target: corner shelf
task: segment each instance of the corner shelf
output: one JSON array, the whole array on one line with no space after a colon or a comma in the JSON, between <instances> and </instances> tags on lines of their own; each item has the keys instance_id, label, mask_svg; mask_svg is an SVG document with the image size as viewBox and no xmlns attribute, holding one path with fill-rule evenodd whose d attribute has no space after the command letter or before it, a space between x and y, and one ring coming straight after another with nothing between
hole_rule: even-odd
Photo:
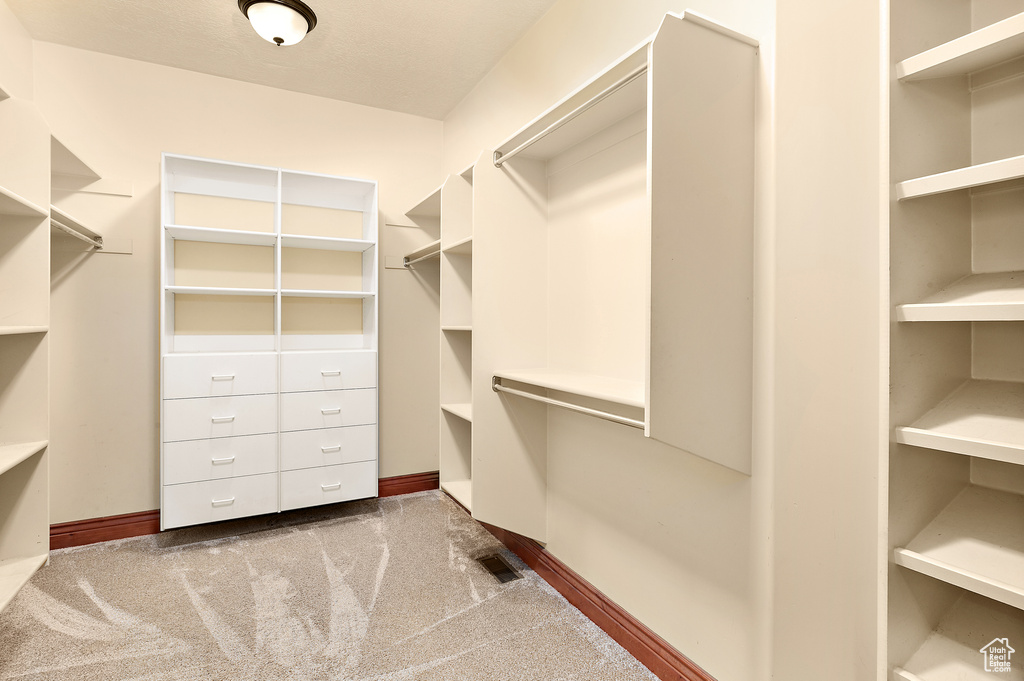
<instances>
[{"instance_id":1,"label":"corner shelf","mask_svg":"<svg viewBox=\"0 0 1024 681\"><path fill-rule=\"evenodd\" d=\"M965 489L906 546L895 550L895 563L1016 608L1024 608L1024 496L973 486Z\"/></svg>"},{"instance_id":2,"label":"corner shelf","mask_svg":"<svg viewBox=\"0 0 1024 681\"><path fill-rule=\"evenodd\" d=\"M192 241L214 243L223 243L241 245L274 246L278 237L274 233L268 232L247 231L175 225L165 225L165 231L173 240Z\"/></svg>"},{"instance_id":3,"label":"corner shelf","mask_svg":"<svg viewBox=\"0 0 1024 681\"><path fill-rule=\"evenodd\" d=\"M441 409L466 421L472 424L472 403L450 403L446 404L441 404Z\"/></svg>"},{"instance_id":4,"label":"corner shelf","mask_svg":"<svg viewBox=\"0 0 1024 681\"><path fill-rule=\"evenodd\" d=\"M47 554L22 558L12 559L0 562L0 611L2 611L37 570L45 564L48 558Z\"/></svg>"},{"instance_id":5,"label":"corner shelf","mask_svg":"<svg viewBox=\"0 0 1024 681\"><path fill-rule=\"evenodd\" d=\"M897 309L897 321L1024 321L1024 272L1000 272L969 275L958 280L922 302L900 305Z\"/></svg>"},{"instance_id":6,"label":"corner shelf","mask_svg":"<svg viewBox=\"0 0 1024 681\"><path fill-rule=\"evenodd\" d=\"M1024 177L1024 155L1012 157L917 178L897 183L896 188L897 199L902 200L927 196L992 184Z\"/></svg>"},{"instance_id":7,"label":"corner shelf","mask_svg":"<svg viewBox=\"0 0 1024 681\"><path fill-rule=\"evenodd\" d=\"M632 381L585 374L547 369L495 371L494 376L500 378L541 388L555 390L583 397L597 399L630 407L645 408L645 387L643 381Z\"/></svg>"},{"instance_id":8,"label":"corner shelf","mask_svg":"<svg viewBox=\"0 0 1024 681\"><path fill-rule=\"evenodd\" d=\"M432 218L439 218L441 214L441 193L442 187L439 186L422 199L412 208L404 214L411 218L418 216Z\"/></svg>"},{"instance_id":9,"label":"corner shelf","mask_svg":"<svg viewBox=\"0 0 1024 681\"><path fill-rule=\"evenodd\" d=\"M1024 465L1024 384L1014 382L971 380L966 382L935 407L911 425L896 429L896 441L900 443L1015 464Z\"/></svg>"},{"instance_id":10,"label":"corner shelf","mask_svg":"<svg viewBox=\"0 0 1024 681\"><path fill-rule=\"evenodd\" d=\"M41 451L49 445L47 440L15 444L0 446L0 475L5 473L15 466Z\"/></svg>"},{"instance_id":11,"label":"corner shelf","mask_svg":"<svg viewBox=\"0 0 1024 681\"><path fill-rule=\"evenodd\" d=\"M47 210L11 191L1 186L0 187L0 215L15 216L42 217L46 217L48 214Z\"/></svg>"},{"instance_id":12,"label":"corner shelf","mask_svg":"<svg viewBox=\"0 0 1024 681\"><path fill-rule=\"evenodd\" d=\"M896 66L897 79L908 81L969 74L1006 61L1024 55L1024 12L988 26L899 62Z\"/></svg>"}]
</instances>

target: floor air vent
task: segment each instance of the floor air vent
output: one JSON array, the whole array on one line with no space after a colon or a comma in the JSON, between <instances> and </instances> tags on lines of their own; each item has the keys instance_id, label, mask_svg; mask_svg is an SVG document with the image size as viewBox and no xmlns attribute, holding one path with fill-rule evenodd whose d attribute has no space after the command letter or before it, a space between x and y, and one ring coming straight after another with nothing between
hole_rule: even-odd
<instances>
[{"instance_id":1,"label":"floor air vent","mask_svg":"<svg viewBox=\"0 0 1024 681\"><path fill-rule=\"evenodd\" d=\"M521 575L507 563L505 559L499 554L490 556L479 559L484 568L490 572L500 583L504 583L521 578Z\"/></svg>"}]
</instances>

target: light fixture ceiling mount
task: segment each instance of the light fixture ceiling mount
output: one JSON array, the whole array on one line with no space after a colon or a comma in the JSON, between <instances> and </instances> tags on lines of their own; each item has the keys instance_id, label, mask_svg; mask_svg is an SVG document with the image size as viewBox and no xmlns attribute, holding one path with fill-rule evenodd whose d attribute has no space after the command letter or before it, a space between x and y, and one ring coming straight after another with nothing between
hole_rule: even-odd
<instances>
[{"instance_id":1,"label":"light fixture ceiling mount","mask_svg":"<svg viewBox=\"0 0 1024 681\"><path fill-rule=\"evenodd\" d=\"M313 10L300 0L238 0L238 7L250 22L258 34L266 40L279 46L296 44L310 31L316 26L317 18Z\"/></svg>"}]
</instances>

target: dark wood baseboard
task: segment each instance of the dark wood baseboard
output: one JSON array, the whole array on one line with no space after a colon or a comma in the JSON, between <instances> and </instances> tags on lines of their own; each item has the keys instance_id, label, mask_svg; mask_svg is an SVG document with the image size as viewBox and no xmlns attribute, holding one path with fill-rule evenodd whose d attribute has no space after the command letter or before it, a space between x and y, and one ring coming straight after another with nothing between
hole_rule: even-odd
<instances>
[{"instance_id":1,"label":"dark wood baseboard","mask_svg":"<svg viewBox=\"0 0 1024 681\"><path fill-rule=\"evenodd\" d=\"M714 678L644 625L533 540L483 522L484 527L600 628L636 658L662 681L715 681Z\"/></svg>"},{"instance_id":2,"label":"dark wood baseboard","mask_svg":"<svg viewBox=\"0 0 1024 681\"><path fill-rule=\"evenodd\" d=\"M424 491L439 489L439 475L438 471L427 472L379 479L378 484L378 497L387 497Z\"/></svg>"},{"instance_id":3,"label":"dark wood baseboard","mask_svg":"<svg viewBox=\"0 0 1024 681\"><path fill-rule=\"evenodd\" d=\"M50 527L50 550L86 545L95 543L158 533L160 529L159 510L141 512L55 524Z\"/></svg>"},{"instance_id":4,"label":"dark wood baseboard","mask_svg":"<svg viewBox=\"0 0 1024 681\"><path fill-rule=\"evenodd\" d=\"M119 539L155 534L160 531L159 509L115 516L75 521L51 525L50 530L50 550L66 548ZM379 479L378 486L378 497L386 497L430 490L439 489L439 475L437 471Z\"/></svg>"}]
</instances>

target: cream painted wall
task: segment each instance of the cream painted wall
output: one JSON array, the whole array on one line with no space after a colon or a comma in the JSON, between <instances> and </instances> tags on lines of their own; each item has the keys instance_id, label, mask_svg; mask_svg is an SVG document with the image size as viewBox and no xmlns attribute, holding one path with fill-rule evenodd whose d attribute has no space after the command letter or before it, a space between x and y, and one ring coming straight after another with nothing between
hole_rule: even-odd
<instances>
[{"instance_id":1,"label":"cream painted wall","mask_svg":"<svg viewBox=\"0 0 1024 681\"><path fill-rule=\"evenodd\" d=\"M55 134L106 177L134 185L133 198L81 193L61 204L110 240L132 240L133 255L84 254L77 244L56 237L52 271L51 392L51 478L52 522L116 515L159 507L158 404L159 171L161 151L379 180L381 255L403 255L420 236L416 230L387 227L386 223L408 224L402 213L437 184L442 165L442 126L440 122L44 43L35 43L35 99ZM380 392L380 476L437 470L437 345L409 343L420 335L432 342L436 333L437 303L409 271L381 269Z\"/></svg>"},{"instance_id":2,"label":"cream painted wall","mask_svg":"<svg viewBox=\"0 0 1024 681\"><path fill-rule=\"evenodd\" d=\"M0 89L7 91L10 95L28 99L32 99L32 40L26 31L4 2L0 0Z\"/></svg>"},{"instance_id":3,"label":"cream painted wall","mask_svg":"<svg viewBox=\"0 0 1024 681\"><path fill-rule=\"evenodd\" d=\"M445 168L453 173L471 162L479 149L495 145L656 29L664 13L690 8L761 40L762 75L759 108L754 470L749 478L649 440L621 427L550 408L548 444L548 549L721 681L884 678L880 665L884 593L881 524L884 495L878 483L884 448L885 362L883 312L885 189L880 69L883 34L879 6L799 0L687 1L561 0L502 60L445 121ZM836 35L848 47L837 56Z\"/></svg>"}]
</instances>

